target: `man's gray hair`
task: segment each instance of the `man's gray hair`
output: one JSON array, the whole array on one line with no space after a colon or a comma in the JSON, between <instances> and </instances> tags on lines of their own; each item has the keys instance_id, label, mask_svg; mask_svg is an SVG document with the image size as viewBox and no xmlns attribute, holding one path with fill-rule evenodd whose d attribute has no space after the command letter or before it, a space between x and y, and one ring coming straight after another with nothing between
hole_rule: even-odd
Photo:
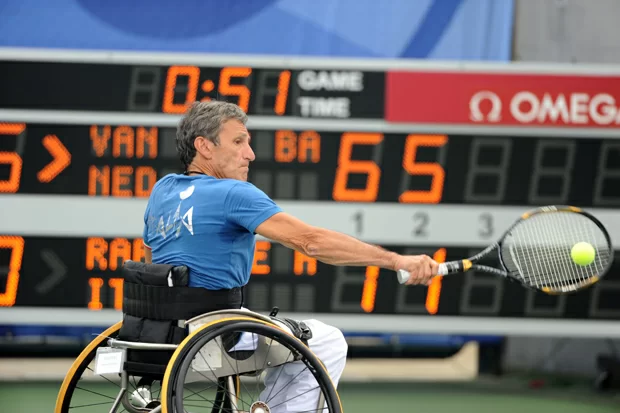
<instances>
[{"instance_id":1,"label":"man's gray hair","mask_svg":"<svg viewBox=\"0 0 620 413\"><path fill-rule=\"evenodd\" d=\"M194 144L196 137L201 136L212 141L215 145L219 144L219 135L223 124L227 121L232 119L237 120L245 125L248 118L245 112L238 106L229 102L217 101L211 101L205 102L194 102L188 109L186 113L180 121L177 128L176 141L177 151L181 161L186 169L190 165L196 154L196 150Z\"/></svg>"}]
</instances>

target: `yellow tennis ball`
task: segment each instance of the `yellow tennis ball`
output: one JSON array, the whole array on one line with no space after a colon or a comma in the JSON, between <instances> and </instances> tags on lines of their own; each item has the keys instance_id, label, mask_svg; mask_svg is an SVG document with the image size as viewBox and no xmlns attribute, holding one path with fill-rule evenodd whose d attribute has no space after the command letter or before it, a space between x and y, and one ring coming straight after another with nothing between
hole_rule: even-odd
<instances>
[{"instance_id":1,"label":"yellow tennis ball","mask_svg":"<svg viewBox=\"0 0 620 413\"><path fill-rule=\"evenodd\" d=\"M589 243L585 242L578 242L572 247L571 252L571 257L574 263L581 266L585 266L590 265L594 261L595 257L595 250L593 246Z\"/></svg>"}]
</instances>

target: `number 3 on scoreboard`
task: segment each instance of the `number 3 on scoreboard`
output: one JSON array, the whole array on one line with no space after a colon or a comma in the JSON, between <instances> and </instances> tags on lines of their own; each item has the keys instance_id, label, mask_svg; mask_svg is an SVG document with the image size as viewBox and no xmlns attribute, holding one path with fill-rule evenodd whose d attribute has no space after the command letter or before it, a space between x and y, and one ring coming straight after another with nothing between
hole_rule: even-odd
<instances>
[{"instance_id":1,"label":"number 3 on scoreboard","mask_svg":"<svg viewBox=\"0 0 620 413\"><path fill-rule=\"evenodd\" d=\"M0 249L10 249L11 251L7 277L4 292L0 292L0 306L5 306L10 307L15 304L19 281L24 248L24 240L22 237L14 236L0 236Z\"/></svg>"},{"instance_id":2,"label":"number 3 on scoreboard","mask_svg":"<svg viewBox=\"0 0 620 413\"><path fill-rule=\"evenodd\" d=\"M337 201L370 202L375 202L377 199L381 174L381 169L376 162L369 160L351 160L353 146L357 144L362 145L375 145L375 154L379 144L384 140L383 133L343 133L341 141L335 180L333 190L333 199ZM400 195L399 201L403 203L439 203L442 197L445 174L443 167L438 163L434 162L430 163L416 162L417 147L440 147L446 144L448 138L444 135L418 135L412 134L407 136L402 163L403 169L410 175L425 175L432 176L431 184L429 190L407 190ZM350 174L357 174L366 175L365 188L354 189L347 187Z\"/></svg>"}]
</instances>

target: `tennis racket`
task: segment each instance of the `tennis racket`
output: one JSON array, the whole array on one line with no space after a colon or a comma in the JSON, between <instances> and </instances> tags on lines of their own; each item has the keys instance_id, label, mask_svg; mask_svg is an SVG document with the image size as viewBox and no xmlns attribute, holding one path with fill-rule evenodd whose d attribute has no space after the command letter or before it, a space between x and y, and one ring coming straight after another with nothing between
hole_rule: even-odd
<instances>
[{"instance_id":1,"label":"tennis racket","mask_svg":"<svg viewBox=\"0 0 620 413\"><path fill-rule=\"evenodd\" d=\"M608 232L602 224L592 215L576 207L568 206L545 206L525 213L510 227L498 241L470 258L439 264L438 275L446 275L471 271L483 272L516 280L525 286L539 290L549 294L562 294L576 291L592 285L605 275L611 266L614 252ZM574 261L571 253L577 243L590 249L590 257L578 264ZM496 252L498 257L501 269L477 264L480 260ZM411 274L404 270L398 270L398 279L401 284L405 283ZM592 247L594 251L594 260L591 259Z\"/></svg>"}]
</instances>

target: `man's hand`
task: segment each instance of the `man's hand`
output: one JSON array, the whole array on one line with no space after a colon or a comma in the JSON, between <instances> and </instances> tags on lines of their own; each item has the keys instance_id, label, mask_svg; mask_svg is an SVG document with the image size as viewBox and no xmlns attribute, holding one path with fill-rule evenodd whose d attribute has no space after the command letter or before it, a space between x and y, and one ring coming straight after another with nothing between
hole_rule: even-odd
<instances>
[{"instance_id":1,"label":"man's hand","mask_svg":"<svg viewBox=\"0 0 620 413\"><path fill-rule=\"evenodd\" d=\"M421 284L426 285L430 285L434 276L438 274L438 263L428 256L426 255L410 255L406 256L400 256L397 258L394 270L397 271L401 269L410 273L410 277L405 284L408 285Z\"/></svg>"}]
</instances>

